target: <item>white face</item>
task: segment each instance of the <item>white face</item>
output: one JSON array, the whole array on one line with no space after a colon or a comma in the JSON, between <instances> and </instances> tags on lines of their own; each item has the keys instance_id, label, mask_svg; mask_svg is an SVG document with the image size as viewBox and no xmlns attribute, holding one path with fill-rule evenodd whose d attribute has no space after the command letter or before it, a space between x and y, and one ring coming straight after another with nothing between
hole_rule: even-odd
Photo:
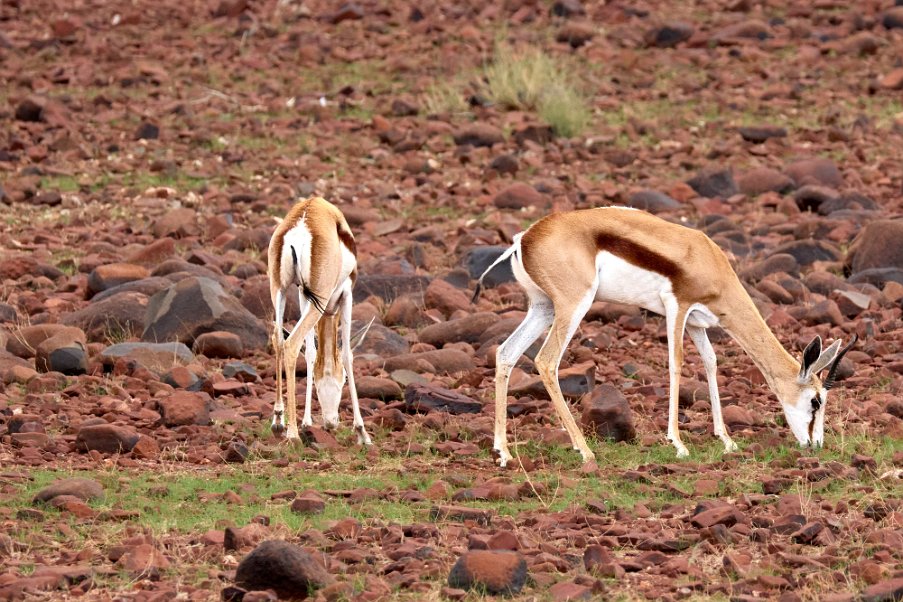
<instances>
[{"instance_id":1,"label":"white face","mask_svg":"<svg viewBox=\"0 0 903 602\"><path fill-rule=\"evenodd\" d=\"M824 388L819 387L817 392L816 388L807 386L801 388L795 404L782 403L787 422L801 447L822 447L824 440L824 423L827 392Z\"/></svg>"},{"instance_id":2,"label":"white face","mask_svg":"<svg viewBox=\"0 0 903 602\"><path fill-rule=\"evenodd\" d=\"M325 428L330 429L338 427L339 421L339 408L345 376L343 368L339 365L337 368L338 375L333 375L323 376L315 381L318 400L320 405L323 423Z\"/></svg>"}]
</instances>

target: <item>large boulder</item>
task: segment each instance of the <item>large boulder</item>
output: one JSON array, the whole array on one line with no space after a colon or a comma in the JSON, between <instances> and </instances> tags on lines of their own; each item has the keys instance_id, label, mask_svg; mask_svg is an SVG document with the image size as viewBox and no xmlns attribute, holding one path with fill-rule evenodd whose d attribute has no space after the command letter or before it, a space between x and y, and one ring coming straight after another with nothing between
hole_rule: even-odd
<instances>
[{"instance_id":1,"label":"large boulder","mask_svg":"<svg viewBox=\"0 0 903 602\"><path fill-rule=\"evenodd\" d=\"M217 281L203 277L188 277L179 281L168 289L153 296L148 303L146 318L146 326L141 339L148 342L178 341L190 346L196 338L205 332L218 331L232 332L240 337L247 348L263 348L268 342L268 333L264 323L246 309L236 298L226 292Z\"/></svg>"},{"instance_id":2,"label":"large boulder","mask_svg":"<svg viewBox=\"0 0 903 602\"><path fill-rule=\"evenodd\" d=\"M76 326L84 330L90 342L107 342L130 338L143 331L146 311L149 297L139 292L132 291L119 293L94 302L79 310L66 315L62 321L65 325Z\"/></svg>"}]
</instances>

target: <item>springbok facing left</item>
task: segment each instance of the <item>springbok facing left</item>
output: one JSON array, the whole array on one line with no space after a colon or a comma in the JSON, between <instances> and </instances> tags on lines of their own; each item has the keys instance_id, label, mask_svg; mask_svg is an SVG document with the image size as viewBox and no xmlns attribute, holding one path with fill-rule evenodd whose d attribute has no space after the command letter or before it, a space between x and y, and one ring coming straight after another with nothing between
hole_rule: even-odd
<instances>
[{"instance_id":1,"label":"springbok facing left","mask_svg":"<svg viewBox=\"0 0 903 602\"><path fill-rule=\"evenodd\" d=\"M325 428L335 428L339 422L339 406L344 382L347 375L353 414L353 424L359 443L371 445L361 414L354 379L351 334L352 289L357 273L355 240L341 211L323 198L313 197L297 203L274 231L268 250L268 270L271 298L275 312L272 340L277 366L277 392L271 429L278 436L283 434L290 440L299 438L296 410L296 365L303 342L307 369L306 398L302 426L312 426L311 411L312 388L315 383ZM286 295L293 284L298 286L301 312L299 320L286 337L284 326ZM283 369L287 383L288 406L284 404L282 379Z\"/></svg>"}]
</instances>

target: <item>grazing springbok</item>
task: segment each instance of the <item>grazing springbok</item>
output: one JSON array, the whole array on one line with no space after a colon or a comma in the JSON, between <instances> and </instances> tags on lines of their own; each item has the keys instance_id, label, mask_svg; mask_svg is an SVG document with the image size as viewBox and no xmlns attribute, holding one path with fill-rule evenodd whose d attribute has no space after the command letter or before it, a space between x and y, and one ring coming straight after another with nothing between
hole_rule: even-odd
<instances>
[{"instance_id":1,"label":"grazing springbok","mask_svg":"<svg viewBox=\"0 0 903 602\"><path fill-rule=\"evenodd\" d=\"M343 385L347 374L353 413L353 425L360 443L369 445L371 441L365 429L359 406L353 373L353 361L350 329L352 305L352 287L357 275L355 240L341 211L322 198L315 197L297 203L277 227L271 239L268 251L268 274L275 317L272 343L275 351L277 368L277 393L271 430L278 436L284 433L287 439L299 439L296 412L296 364L303 342L307 369L306 399L302 426L311 426L311 402L312 386L315 382L324 424L327 428L337 427L339 420L339 407ZM301 315L293 329L287 335L284 326L286 295L293 284L298 286ZM283 368L286 376L288 401L287 412L284 403L282 381ZM341 330L341 348L338 342Z\"/></svg>"},{"instance_id":2,"label":"grazing springbok","mask_svg":"<svg viewBox=\"0 0 903 602\"><path fill-rule=\"evenodd\" d=\"M587 462L595 459L561 394L557 375L562 353L594 300L635 305L666 317L670 379L668 436L681 458L689 454L678 432L678 397L684 333L687 329L703 361L710 395L715 434L723 441L726 451L737 450L723 423L716 377L716 357L705 329L718 325L724 328L750 356L781 403L790 428L801 445L823 445L826 393L834 382L838 363L855 341L839 352L840 340L823 350L818 336L804 350L802 367L782 346L769 329L720 248L702 232L678 225L635 209L610 207L550 214L513 238L513 244L480 277L473 299L477 301L485 274L510 256L515 277L528 295L529 306L525 319L496 352L496 406L494 448L503 467L511 457L506 438L507 387L511 370L524 351L550 326L550 331L535 359L535 365L573 445ZM817 374L830 365L829 373L822 383Z\"/></svg>"}]
</instances>

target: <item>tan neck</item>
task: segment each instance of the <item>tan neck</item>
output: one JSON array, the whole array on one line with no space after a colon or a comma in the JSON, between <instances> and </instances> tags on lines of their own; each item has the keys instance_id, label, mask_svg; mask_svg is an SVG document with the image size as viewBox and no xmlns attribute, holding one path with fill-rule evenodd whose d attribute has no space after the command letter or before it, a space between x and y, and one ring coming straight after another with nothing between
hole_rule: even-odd
<instances>
[{"instance_id":1,"label":"tan neck","mask_svg":"<svg viewBox=\"0 0 903 602\"><path fill-rule=\"evenodd\" d=\"M739 344L762 373L768 385L781 401L789 399L791 388L799 374L800 364L788 353L770 330L738 280L730 294L724 294L723 298L730 297L730 306L721 319L721 325Z\"/></svg>"}]
</instances>

